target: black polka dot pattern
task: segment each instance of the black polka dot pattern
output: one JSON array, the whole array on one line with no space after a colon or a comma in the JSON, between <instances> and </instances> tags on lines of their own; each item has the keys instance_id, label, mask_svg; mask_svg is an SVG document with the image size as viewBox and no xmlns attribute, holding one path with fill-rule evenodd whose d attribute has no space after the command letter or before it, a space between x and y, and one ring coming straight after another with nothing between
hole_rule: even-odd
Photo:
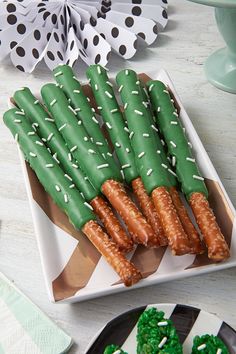
<instances>
[{"instance_id":1,"label":"black polka dot pattern","mask_svg":"<svg viewBox=\"0 0 236 354\"><path fill-rule=\"evenodd\" d=\"M17 32L20 34L24 34L26 32L26 28L24 24L19 24L17 27Z\"/></svg>"}]
</instances>

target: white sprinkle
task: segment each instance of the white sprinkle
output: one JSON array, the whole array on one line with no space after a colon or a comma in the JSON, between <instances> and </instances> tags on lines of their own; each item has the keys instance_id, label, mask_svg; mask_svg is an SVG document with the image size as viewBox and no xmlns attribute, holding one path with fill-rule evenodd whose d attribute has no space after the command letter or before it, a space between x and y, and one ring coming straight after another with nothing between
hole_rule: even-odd
<instances>
[{"instance_id":1,"label":"white sprinkle","mask_svg":"<svg viewBox=\"0 0 236 354\"><path fill-rule=\"evenodd\" d=\"M119 93L123 90L124 86L125 85L121 85L118 90Z\"/></svg>"},{"instance_id":2,"label":"white sprinkle","mask_svg":"<svg viewBox=\"0 0 236 354\"><path fill-rule=\"evenodd\" d=\"M139 79L137 82L136 80L136 85L139 85L140 83Z\"/></svg>"},{"instance_id":3,"label":"white sprinkle","mask_svg":"<svg viewBox=\"0 0 236 354\"><path fill-rule=\"evenodd\" d=\"M128 76L129 74L129 70L126 69L125 71L125 75Z\"/></svg>"},{"instance_id":4,"label":"white sprinkle","mask_svg":"<svg viewBox=\"0 0 236 354\"><path fill-rule=\"evenodd\" d=\"M36 128L39 127L38 123L34 123L33 122L32 127L36 132Z\"/></svg>"},{"instance_id":5,"label":"white sprinkle","mask_svg":"<svg viewBox=\"0 0 236 354\"><path fill-rule=\"evenodd\" d=\"M64 128L65 128L67 124L66 123L62 125L58 130L60 131Z\"/></svg>"},{"instance_id":6,"label":"white sprinkle","mask_svg":"<svg viewBox=\"0 0 236 354\"><path fill-rule=\"evenodd\" d=\"M84 180L88 180L88 177L86 176L85 175Z\"/></svg>"},{"instance_id":7,"label":"white sprinkle","mask_svg":"<svg viewBox=\"0 0 236 354\"><path fill-rule=\"evenodd\" d=\"M15 113L16 115L20 115L24 116L25 114L25 113L20 111L16 111Z\"/></svg>"},{"instance_id":8,"label":"white sprinkle","mask_svg":"<svg viewBox=\"0 0 236 354\"><path fill-rule=\"evenodd\" d=\"M169 167L165 164L163 163L160 165L166 169Z\"/></svg>"},{"instance_id":9,"label":"white sprinkle","mask_svg":"<svg viewBox=\"0 0 236 354\"><path fill-rule=\"evenodd\" d=\"M167 341L167 337L164 337L159 344L158 347L160 349L164 346Z\"/></svg>"},{"instance_id":10,"label":"white sprinkle","mask_svg":"<svg viewBox=\"0 0 236 354\"><path fill-rule=\"evenodd\" d=\"M64 175L68 180L72 181L72 179L68 174L64 174Z\"/></svg>"},{"instance_id":11,"label":"white sprinkle","mask_svg":"<svg viewBox=\"0 0 236 354\"><path fill-rule=\"evenodd\" d=\"M76 112L76 113L81 111L81 108L78 107L73 110Z\"/></svg>"},{"instance_id":12,"label":"white sprinkle","mask_svg":"<svg viewBox=\"0 0 236 354\"><path fill-rule=\"evenodd\" d=\"M60 86L59 83L55 83L57 84L54 86L59 87Z\"/></svg>"},{"instance_id":13,"label":"white sprinkle","mask_svg":"<svg viewBox=\"0 0 236 354\"><path fill-rule=\"evenodd\" d=\"M147 172L147 176L150 176L152 174L153 170L154 169L149 169Z\"/></svg>"},{"instance_id":14,"label":"white sprinkle","mask_svg":"<svg viewBox=\"0 0 236 354\"><path fill-rule=\"evenodd\" d=\"M169 91L167 90L163 90L163 92L169 94Z\"/></svg>"},{"instance_id":15,"label":"white sprinkle","mask_svg":"<svg viewBox=\"0 0 236 354\"><path fill-rule=\"evenodd\" d=\"M134 110L135 113L141 116L143 116L143 112L142 112L138 110Z\"/></svg>"},{"instance_id":16,"label":"white sprinkle","mask_svg":"<svg viewBox=\"0 0 236 354\"><path fill-rule=\"evenodd\" d=\"M128 106L128 103L125 103L124 108L124 110L126 110Z\"/></svg>"},{"instance_id":17,"label":"white sprinkle","mask_svg":"<svg viewBox=\"0 0 236 354\"><path fill-rule=\"evenodd\" d=\"M23 122L19 119L14 119L14 122L16 123L20 123Z\"/></svg>"},{"instance_id":18,"label":"white sprinkle","mask_svg":"<svg viewBox=\"0 0 236 354\"><path fill-rule=\"evenodd\" d=\"M102 153L103 158L106 159L106 157L105 153Z\"/></svg>"},{"instance_id":19,"label":"white sprinkle","mask_svg":"<svg viewBox=\"0 0 236 354\"><path fill-rule=\"evenodd\" d=\"M160 321L162 322L158 322L157 325L160 327L169 325L168 324L168 322L166 321Z\"/></svg>"},{"instance_id":20,"label":"white sprinkle","mask_svg":"<svg viewBox=\"0 0 236 354\"><path fill-rule=\"evenodd\" d=\"M129 135L129 137L131 140L134 135L134 132L132 131Z\"/></svg>"},{"instance_id":21,"label":"white sprinkle","mask_svg":"<svg viewBox=\"0 0 236 354\"><path fill-rule=\"evenodd\" d=\"M84 205L91 210L93 210L93 208L89 203L85 202L84 201Z\"/></svg>"},{"instance_id":22,"label":"white sprinkle","mask_svg":"<svg viewBox=\"0 0 236 354\"><path fill-rule=\"evenodd\" d=\"M63 89L64 86L62 85L60 85L60 89Z\"/></svg>"},{"instance_id":23,"label":"white sprinkle","mask_svg":"<svg viewBox=\"0 0 236 354\"><path fill-rule=\"evenodd\" d=\"M101 108L103 107L99 106L96 108L101 111L103 109Z\"/></svg>"},{"instance_id":24,"label":"white sprinkle","mask_svg":"<svg viewBox=\"0 0 236 354\"><path fill-rule=\"evenodd\" d=\"M121 166L122 168L123 169L131 167L131 165L130 164L126 164Z\"/></svg>"},{"instance_id":25,"label":"white sprinkle","mask_svg":"<svg viewBox=\"0 0 236 354\"><path fill-rule=\"evenodd\" d=\"M87 151L91 154L95 154L96 152L94 150L90 149Z\"/></svg>"},{"instance_id":26,"label":"white sprinkle","mask_svg":"<svg viewBox=\"0 0 236 354\"><path fill-rule=\"evenodd\" d=\"M60 164L60 162L57 158L57 153L56 153L52 155L54 156L53 157L55 161L59 164Z\"/></svg>"},{"instance_id":27,"label":"white sprinkle","mask_svg":"<svg viewBox=\"0 0 236 354\"><path fill-rule=\"evenodd\" d=\"M47 142L47 139L43 138L42 139L43 142Z\"/></svg>"},{"instance_id":28,"label":"white sprinkle","mask_svg":"<svg viewBox=\"0 0 236 354\"><path fill-rule=\"evenodd\" d=\"M174 99L171 99L171 102L174 103Z\"/></svg>"},{"instance_id":29,"label":"white sprinkle","mask_svg":"<svg viewBox=\"0 0 236 354\"><path fill-rule=\"evenodd\" d=\"M178 122L176 121L171 121L170 124L173 125L178 125Z\"/></svg>"},{"instance_id":30,"label":"white sprinkle","mask_svg":"<svg viewBox=\"0 0 236 354\"><path fill-rule=\"evenodd\" d=\"M154 86L154 84L151 84L149 88L149 92L151 92Z\"/></svg>"},{"instance_id":31,"label":"white sprinkle","mask_svg":"<svg viewBox=\"0 0 236 354\"><path fill-rule=\"evenodd\" d=\"M96 142L96 145L101 146L103 146L103 143L101 142Z\"/></svg>"},{"instance_id":32,"label":"white sprinkle","mask_svg":"<svg viewBox=\"0 0 236 354\"><path fill-rule=\"evenodd\" d=\"M161 108L159 106L157 109L158 114L161 110Z\"/></svg>"},{"instance_id":33,"label":"white sprinkle","mask_svg":"<svg viewBox=\"0 0 236 354\"><path fill-rule=\"evenodd\" d=\"M91 101L89 97L86 97L87 100L90 104L90 100Z\"/></svg>"},{"instance_id":34,"label":"white sprinkle","mask_svg":"<svg viewBox=\"0 0 236 354\"><path fill-rule=\"evenodd\" d=\"M170 141L170 144L175 148L178 146L172 141Z\"/></svg>"},{"instance_id":35,"label":"white sprinkle","mask_svg":"<svg viewBox=\"0 0 236 354\"><path fill-rule=\"evenodd\" d=\"M183 128L182 128L184 133L185 133L186 129L184 126Z\"/></svg>"},{"instance_id":36,"label":"white sprinkle","mask_svg":"<svg viewBox=\"0 0 236 354\"><path fill-rule=\"evenodd\" d=\"M178 113L177 112L173 112L173 116L174 114L177 118L178 117Z\"/></svg>"},{"instance_id":37,"label":"white sprinkle","mask_svg":"<svg viewBox=\"0 0 236 354\"><path fill-rule=\"evenodd\" d=\"M198 351L202 350L206 348L206 344L203 344L197 347L197 349Z\"/></svg>"},{"instance_id":38,"label":"white sprinkle","mask_svg":"<svg viewBox=\"0 0 236 354\"><path fill-rule=\"evenodd\" d=\"M96 113L96 111L92 106L91 108L92 112L95 113Z\"/></svg>"},{"instance_id":39,"label":"white sprinkle","mask_svg":"<svg viewBox=\"0 0 236 354\"><path fill-rule=\"evenodd\" d=\"M75 184L72 184L68 187L71 189L75 188Z\"/></svg>"},{"instance_id":40,"label":"white sprinkle","mask_svg":"<svg viewBox=\"0 0 236 354\"><path fill-rule=\"evenodd\" d=\"M193 178L197 180L204 181L204 178L200 176L194 175L193 174Z\"/></svg>"},{"instance_id":41,"label":"white sprinkle","mask_svg":"<svg viewBox=\"0 0 236 354\"><path fill-rule=\"evenodd\" d=\"M188 144L190 147L191 149L192 147L192 146L191 142L188 142Z\"/></svg>"},{"instance_id":42,"label":"white sprinkle","mask_svg":"<svg viewBox=\"0 0 236 354\"><path fill-rule=\"evenodd\" d=\"M113 156L112 153L108 152L107 151L107 155L111 157Z\"/></svg>"},{"instance_id":43,"label":"white sprinkle","mask_svg":"<svg viewBox=\"0 0 236 354\"><path fill-rule=\"evenodd\" d=\"M130 153L130 149L128 148L125 149L127 153Z\"/></svg>"},{"instance_id":44,"label":"white sprinkle","mask_svg":"<svg viewBox=\"0 0 236 354\"><path fill-rule=\"evenodd\" d=\"M113 354L121 354L121 351L119 350L115 350L117 351L113 352Z\"/></svg>"},{"instance_id":45,"label":"white sprinkle","mask_svg":"<svg viewBox=\"0 0 236 354\"><path fill-rule=\"evenodd\" d=\"M57 101L55 98L52 102L51 100L50 106L53 106Z\"/></svg>"},{"instance_id":46,"label":"white sprinkle","mask_svg":"<svg viewBox=\"0 0 236 354\"><path fill-rule=\"evenodd\" d=\"M147 137L151 136L147 133L143 133L143 135L142 133L143 137Z\"/></svg>"},{"instance_id":47,"label":"white sprinkle","mask_svg":"<svg viewBox=\"0 0 236 354\"><path fill-rule=\"evenodd\" d=\"M55 120L51 118L45 118L45 121L54 122L55 122Z\"/></svg>"},{"instance_id":48,"label":"white sprinkle","mask_svg":"<svg viewBox=\"0 0 236 354\"><path fill-rule=\"evenodd\" d=\"M186 160L194 163L197 161L193 158L191 158L187 157Z\"/></svg>"},{"instance_id":49,"label":"white sprinkle","mask_svg":"<svg viewBox=\"0 0 236 354\"><path fill-rule=\"evenodd\" d=\"M27 133L28 136L32 136L35 135L35 132L32 131Z\"/></svg>"},{"instance_id":50,"label":"white sprinkle","mask_svg":"<svg viewBox=\"0 0 236 354\"><path fill-rule=\"evenodd\" d=\"M106 81L107 85L110 85L108 86L113 87L113 85L110 81Z\"/></svg>"},{"instance_id":51,"label":"white sprinkle","mask_svg":"<svg viewBox=\"0 0 236 354\"><path fill-rule=\"evenodd\" d=\"M19 136L19 134L17 132L15 135L15 141L18 142Z\"/></svg>"},{"instance_id":52,"label":"white sprinkle","mask_svg":"<svg viewBox=\"0 0 236 354\"><path fill-rule=\"evenodd\" d=\"M36 157L38 156L34 153L30 152L29 154L31 155L29 156Z\"/></svg>"},{"instance_id":53,"label":"white sprinkle","mask_svg":"<svg viewBox=\"0 0 236 354\"><path fill-rule=\"evenodd\" d=\"M98 164L97 169L101 169L109 167L109 164L101 164L103 165L99 165Z\"/></svg>"},{"instance_id":54,"label":"white sprinkle","mask_svg":"<svg viewBox=\"0 0 236 354\"><path fill-rule=\"evenodd\" d=\"M117 142L115 143L116 147L120 148L122 146Z\"/></svg>"},{"instance_id":55,"label":"white sprinkle","mask_svg":"<svg viewBox=\"0 0 236 354\"><path fill-rule=\"evenodd\" d=\"M46 164L46 168L53 168L54 165L52 164Z\"/></svg>"},{"instance_id":56,"label":"white sprinkle","mask_svg":"<svg viewBox=\"0 0 236 354\"><path fill-rule=\"evenodd\" d=\"M68 198L67 194L64 194L64 199L65 203L68 203Z\"/></svg>"},{"instance_id":57,"label":"white sprinkle","mask_svg":"<svg viewBox=\"0 0 236 354\"><path fill-rule=\"evenodd\" d=\"M61 191L60 187L57 185L55 185L55 189L59 192Z\"/></svg>"},{"instance_id":58,"label":"white sprinkle","mask_svg":"<svg viewBox=\"0 0 236 354\"><path fill-rule=\"evenodd\" d=\"M137 91L132 91L131 93L134 95L138 95L140 93Z\"/></svg>"},{"instance_id":59,"label":"white sprinkle","mask_svg":"<svg viewBox=\"0 0 236 354\"><path fill-rule=\"evenodd\" d=\"M164 147L165 145L165 143L163 139L161 139L161 142Z\"/></svg>"},{"instance_id":60,"label":"white sprinkle","mask_svg":"<svg viewBox=\"0 0 236 354\"><path fill-rule=\"evenodd\" d=\"M68 107L72 112L72 113L76 115L76 113L74 109L69 105Z\"/></svg>"},{"instance_id":61,"label":"white sprinkle","mask_svg":"<svg viewBox=\"0 0 236 354\"><path fill-rule=\"evenodd\" d=\"M108 97L112 99L114 97L107 91L105 91L105 93Z\"/></svg>"},{"instance_id":62,"label":"white sprinkle","mask_svg":"<svg viewBox=\"0 0 236 354\"><path fill-rule=\"evenodd\" d=\"M54 77L57 77L63 74L62 71L60 71L56 73L55 72Z\"/></svg>"},{"instance_id":63,"label":"white sprinkle","mask_svg":"<svg viewBox=\"0 0 236 354\"><path fill-rule=\"evenodd\" d=\"M110 111L110 113L113 113L111 114L118 112L118 109L117 108Z\"/></svg>"},{"instance_id":64,"label":"white sprinkle","mask_svg":"<svg viewBox=\"0 0 236 354\"><path fill-rule=\"evenodd\" d=\"M98 91L98 85L96 83L94 86L96 91Z\"/></svg>"},{"instance_id":65,"label":"white sprinkle","mask_svg":"<svg viewBox=\"0 0 236 354\"><path fill-rule=\"evenodd\" d=\"M77 80L76 76L73 76L73 79L76 80Z\"/></svg>"},{"instance_id":66,"label":"white sprinkle","mask_svg":"<svg viewBox=\"0 0 236 354\"><path fill-rule=\"evenodd\" d=\"M144 100L142 103L146 109L148 106L147 104Z\"/></svg>"},{"instance_id":67,"label":"white sprinkle","mask_svg":"<svg viewBox=\"0 0 236 354\"><path fill-rule=\"evenodd\" d=\"M82 91L78 90L73 90L73 93L81 94L79 93Z\"/></svg>"},{"instance_id":68,"label":"white sprinkle","mask_svg":"<svg viewBox=\"0 0 236 354\"><path fill-rule=\"evenodd\" d=\"M78 120L78 125L81 125L82 123L82 121L80 120Z\"/></svg>"},{"instance_id":69,"label":"white sprinkle","mask_svg":"<svg viewBox=\"0 0 236 354\"><path fill-rule=\"evenodd\" d=\"M176 157L174 155L172 158L172 166L174 167L176 164Z\"/></svg>"},{"instance_id":70,"label":"white sprinkle","mask_svg":"<svg viewBox=\"0 0 236 354\"><path fill-rule=\"evenodd\" d=\"M72 167L76 169L80 168L75 164L72 164Z\"/></svg>"},{"instance_id":71,"label":"white sprinkle","mask_svg":"<svg viewBox=\"0 0 236 354\"><path fill-rule=\"evenodd\" d=\"M99 124L98 120L93 116L92 119L96 124Z\"/></svg>"},{"instance_id":72,"label":"white sprinkle","mask_svg":"<svg viewBox=\"0 0 236 354\"><path fill-rule=\"evenodd\" d=\"M158 129L154 126L156 125L151 125L152 129L156 131L157 133L158 131Z\"/></svg>"},{"instance_id":73,"label":"white sprinkle","mask_svg":"<svg viewBox=\"0 0 236 354\"><path fill-rule=\"evenodd\" d=\"M173 176L177 177L176 173L174 172L170 169L168 169L168 172L172 174Z\"/></svg>"},{"instance_id":74,"label":"white sprinkle","mask_svg":"<svg viewBox=\"0 0 236 354\"><path fill-rule=\"evenodd\" d=\"M219 348L219 350L218 348L216 354L222 354L222 349Z\"/></svg>"},{"instance_id":75,"label":"white sprinkle","mask_svg":"<svg viewBox=\"0 0 236 354\"><path fill-rule=\"evenodd\" d=\"M99 75L101 74L101 67L99 66L97 66L97 70Z\"/></svg>"},{"instance_id":76,"label":"white sprinkle","mask_svg":"<svg viewBox=\"0 0 236 354\"><path fill-rule=\"evenodd\" d=\"M124 171L122 170L120 171L123 179L124 181L125 179Z\"/></svg>"},{"instance_id":77,"label":"white sprinkle","mask_svg":"<svg viewBox=\"0 0 236 354\"><path fill-rule=\"evenodd\" d=\"M106 122L106 126L110 129L112 129L112 127L110 123L108 122Z\"/></svg>"},{"instance_id":78,"label":"white sprinkle","mask_svg":"<svg viewBox=\"0 0 236 354\"><path fill-rule=\"evenodd\" d=\"M124 130L128 133L129 133L129 129L126 127L124 127Z\"/></svg>"},{"instance_id":79,"label":"white sprinkle","mask_svg":"<svg viewBox=\"0 0 236 354\"><path fill-rule=\"evenodd\" d=\"M47 141L50 141L52 138L54 134L52 132L50 135L49 133L49 137L48 135Z\"/></svg>"},{"instance_id":80,"label":"white sprinkle","mask_svg":"<svg viewBox=\"0 0 236 354\"><path fill-rule=\"evenodd\" d=\"M51 154L51 149L48 147L47 149L50 154Z\"/></svg>"},{"instance_id":81,"label":"white sprinkle","mask_svg":"<svg viewBox=\"0 0 236 354\"><path fill-rule=\"evenodd\" d=\"M70 150L70 152L74 152L77 148L77 146L73 146Z\"/></svg>"},{"instance_id":82,"label":"white sprinkle","mask_svg":"<svg viewBox=\"0 0 236 354\"><path fill-rule=\"evenodd\" d=\"M145 154L145 152L141 152L138 156L138 158L142 158Z\"/></svg>"},{"instance_id":83,"label":"white sprinkle","mask_svg":"<svg viewBox=\"0 0 236 354\"><path fill-rule=\"evenodd\" d=\"M156 154L161 154L161 151L159 150L155 151L158 153Z\"/></svg>"},{"instance_id":84,"label":"white sprinkle","mask_svg":"<svg viewBox=\"0 0 236 354\"><path fill-rule=\"evenodd\" d=\"M39 100L35 100L34 102L34 106L35 105L39 103Z\"/></svg>"}]
</instances>

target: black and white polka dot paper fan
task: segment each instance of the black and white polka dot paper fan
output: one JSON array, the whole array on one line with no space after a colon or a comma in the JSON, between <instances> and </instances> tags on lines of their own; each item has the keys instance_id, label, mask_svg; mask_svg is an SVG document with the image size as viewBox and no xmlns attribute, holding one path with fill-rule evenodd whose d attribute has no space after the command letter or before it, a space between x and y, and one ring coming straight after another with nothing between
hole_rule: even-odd
<instances>
[{"instance_id":1,"label":"black and white polka dot paper fan","mask_svg":"<svg viewBox=\"0 0 236 354\"><path fill-rule=\"evenodd\" d=\"M88 65L96 63L106 66L112 51L126 60L134 56L139 46L148 46L154 42L159 32L164 29L168 21L167 10L167 0L61 0L16 0L12 1L6 0L0 0L0 60L9 56L13 64L21 71L31 72L42 59L52 71L58 64L68 64L72 66L78 60L82 60Z\"/></svg>"}]
</instances>

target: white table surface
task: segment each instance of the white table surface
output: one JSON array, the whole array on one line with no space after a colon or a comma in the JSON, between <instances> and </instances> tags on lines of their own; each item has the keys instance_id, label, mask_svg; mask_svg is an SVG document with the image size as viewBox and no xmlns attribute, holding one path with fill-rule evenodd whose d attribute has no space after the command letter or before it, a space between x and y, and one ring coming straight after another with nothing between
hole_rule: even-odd
<instances>
[{"instance_id":1,"label":"white table surface","mask_svg":"<svg viewBox=\"0 0 236 354\"><path fill-rule=\"evenodd\" d=\"M76 343L70 353L84 354L86 347L98 329L115 316L134 307L148 303L175 302L197 306L216 314L236 328L236 271L232 269L211 274L172 282L72 305L56 305L50 303L47 296L28 202L16 146L10 134L1 121L0 134L0 270L7 276L62 328L74 338ZM126 62L114 57L109 66L111 73L129 67L141 72L162 67L168 71L202 141L213 162L234 205L236 205L236 96L216 89L207 82L203 70L203 64L208 55L222 46L223 42L216 28L212 8L199 5L182 0L170 0L169 10L170 20L166 30L152 47L137 54L134 59ZM41 85L51 79L51 74L44 65L40 65L32 75L23 74L6 63L0 63L0 115L7 109L7 99L15 90L23 85L27 85L35 92L39 91ZM84 79L84 66L76 69L80 79Z\"/></svg>"}]
</instances>

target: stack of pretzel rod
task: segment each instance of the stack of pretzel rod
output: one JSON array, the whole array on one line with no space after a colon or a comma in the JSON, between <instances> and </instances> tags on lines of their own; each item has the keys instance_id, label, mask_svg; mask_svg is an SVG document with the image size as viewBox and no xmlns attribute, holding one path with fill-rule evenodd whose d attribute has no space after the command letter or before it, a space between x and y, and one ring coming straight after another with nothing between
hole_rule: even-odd
<instances>
[{"instance_id":1,"label":"stack of pretzel rod","mask_svg":"<svg viewBox=\"0 0 236 354\"><path fill-rule=\"evenodd\" d=\"M168 153L173 162L183 192L186 196L189 202L208 249L208 257L214 260L219 261L228 258L230 254L228 246L217 223L213 212L211 209L207 200L208 192L204 182L204 179L201 175L192 152L192 147L185 134L184 129L179 118L172 101L168 90L162 82L152 80L147 84L155 116L157 125L165 139L167 145Z\"/></svg>"},{"instance_id":2,"label":"stack of pretzel rod","mask_svg":"<svg viewBox=\"0 0 236 354\"><path fill-rule=\"evenodd\" d=\"M24 155L25 159L30 165L35 172L39 180L45 189L59 207L68 215L69 219L76 229L81 229L98 250L106 259L107 261L119 275L125 285L130 286L137 282L141 279L141 274L124 256L119 250L116 244L110 240L108 236L97 222L95 215L90 208L81 195L78 189L74 187L66 177L64 172L58 163L52 156L45 145L43 141L35 131L32 131L32 126L28 120L24 112L15 108L8 110L4 115L4 122L11 131L18 143ZM55 138L52 135L49 140Z\"/></svg>"},{"instance_id":3,"label":"stack of pretzel rod","mask_svg":"<svg viewBox=\"0 0 236 354\"><path fill-rule=\"evenodd\" d=\"M92 186L90 182L79 166L77 161L73 158L72 154L66 145L61 135L54 122L53 118L49 116L47 112L27 87L22 90L16 91L14 95L14 100L18 106L22 109L30 120L33 128L47 146L56 162L61 166L65 173L65 177L71 182L71 187L75 186L81 193L83 197L92 207L104 225L107 232L122 252L126 253L132 250L133 246L133 242L126 234L119 221L106 201L101 195L98 189ZM106 142L104 140L104 152L107 147Z\"/></svg>"}]
</instances>

